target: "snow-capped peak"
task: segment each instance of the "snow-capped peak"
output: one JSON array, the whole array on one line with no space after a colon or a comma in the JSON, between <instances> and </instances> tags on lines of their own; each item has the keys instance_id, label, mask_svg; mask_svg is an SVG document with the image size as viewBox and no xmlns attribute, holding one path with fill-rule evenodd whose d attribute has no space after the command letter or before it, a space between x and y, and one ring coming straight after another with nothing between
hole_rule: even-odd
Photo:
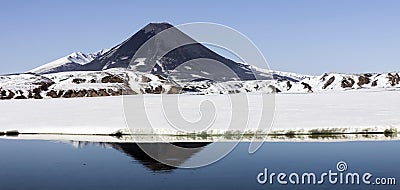
<instances>
[{"instance_id":1,"label":"snow-capped peak","mask_svg":"<svg viewBox=\"0 0 400 190\"><path fill-rule=\"evenodd\" d=\"M94 53L93 54L97 56L103 55L107 53L107 52L111 50L109 49L104 49L100 50Z\"/></svg>"},{"instance_id":2,"label":"snow-capped peak","mask_svg":"<svg viewBox=\"0 0 400 190\"><path fill-rule=\"evenodd\" d=\"M81 52L74 52L66 56L46 64L38 67L27 72L35 73L39 73L41 74L53 72L61 72L67 70L74 70L73 68L81 66L86 64L92 61L97 57L103 55L109 51L109 49L104 49L97 52L93 53L86 54Z\"/></svg>"}]
</instances>

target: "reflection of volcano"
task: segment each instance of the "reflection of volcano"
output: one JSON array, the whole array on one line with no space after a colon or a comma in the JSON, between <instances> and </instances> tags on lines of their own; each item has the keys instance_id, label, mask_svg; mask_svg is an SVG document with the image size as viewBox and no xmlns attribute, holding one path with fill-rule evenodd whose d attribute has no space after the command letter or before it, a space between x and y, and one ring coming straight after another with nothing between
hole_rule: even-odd
<instances>
[{"instance_id":1,"label":"reflection of volcano","mask_svg":"<svg viewBox=\"0 0 400 190\"><path fill-rule=\"evenodd\" d=\"M187 142L183 143L127 143L109 143L112 147L120 151L125 153L153 171L170 171L176 168L175 166L179 166L189 159L195 154L201 150L210 143L196 142ZM164 164L162 163L167 163L171 163L172 166ZM153 158L149 156L146 152L150 153L153 157ZM177 146L185 149L176 149ZM147 151L143 151L143 149Z\"/></svg>"}]
</instances>

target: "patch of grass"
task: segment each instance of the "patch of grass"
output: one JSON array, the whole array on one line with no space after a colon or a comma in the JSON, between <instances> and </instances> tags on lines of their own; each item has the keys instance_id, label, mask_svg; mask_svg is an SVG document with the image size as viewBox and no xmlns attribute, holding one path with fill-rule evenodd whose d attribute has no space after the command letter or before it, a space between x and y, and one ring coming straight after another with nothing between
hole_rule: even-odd
<instances>
[{"instance_id":1,"label":"patch of grass","mask_svg":"<svg viewBox=\"0 0 400 190\"><path fill-rule=\"evenodd\" d=\"M117 138L122 138L123 134L121 131L118 131L112 134L109 135Z\"/></svg>"},{"instance_id":2,"label":"patch of grass","mask_svg":"<svg viewBox=\"0 0 400 190\"><path fill-rule=\"evenodd\" d=\"M291 131L286 132L285 135L286 137L290 138L294 138L296 134L295 132L290 130Z\"/></svg>"},{"instance_id":3,"label":"patch of grass","mask_svg":"<svg viewBox=\"0 0 400 190\"><path fill-rule=\"evenodd\" d=\"M18 136L20 133L17 131L8 131L4 133L6 134L4 135L9 136Z\"/></svg>"},{"instance_id":4,"label":"patch of grass","mask_svg":"<svg viewBox=\"0 0 400 190\"><path fill-rule=\"evenodd\" d=\"M397 130L395 129L385 129L383 133L385 136L386 137L393 137L397 136Z\"/></svg>"}]
</instances>

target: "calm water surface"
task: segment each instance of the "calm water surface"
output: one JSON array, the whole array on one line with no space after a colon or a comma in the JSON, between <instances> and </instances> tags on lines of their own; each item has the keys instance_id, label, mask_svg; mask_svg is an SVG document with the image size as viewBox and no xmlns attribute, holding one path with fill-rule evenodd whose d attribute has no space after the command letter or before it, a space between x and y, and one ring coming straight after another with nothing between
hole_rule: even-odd
<instances>
[{"instance_id":1,"label":"calm water surface","mask_svg":"<svg viewBox=\"0 0 400 190\"><path fill-rule=\"evenodd\" d=\"M141 189L271 189L400 189L399 185L333 185L326 183L319 185L293 185L267 184L262 185L257 182L257 175L266 168L271 172L299 173L312 172L319 174L331 170L337 172L336 165L339 161L345 161L348 167L347 171L362 173L368 172L381 177L394 177L400 180L400 141L362 142L299 143L289 142L266 142L259 151L251 155L247 152L249 143L240 143L228 156L217 162L205 167L194 169L181 169L164 165L150 158L134 143L97 144L81 142L75 142L75 147L71 143L47 141L9 140L1 139L0 144L0 189ZM176 159L182 162L186 162L206 156L208 143L182 144L180 146L193 146L200 147L200 151L195 151L189 155L176 155ZM163 148L162 144L154 144L154 148ZM229 142L220 144L230 146Z\"/></svg>"}]
</instances>

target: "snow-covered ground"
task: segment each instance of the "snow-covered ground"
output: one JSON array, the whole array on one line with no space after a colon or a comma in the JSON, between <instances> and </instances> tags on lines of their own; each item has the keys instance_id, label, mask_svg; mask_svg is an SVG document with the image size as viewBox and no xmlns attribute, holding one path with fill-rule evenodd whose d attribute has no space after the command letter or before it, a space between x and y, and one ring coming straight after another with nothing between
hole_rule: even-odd
<instances>
[{"instance_id":1,"label":"snow-covered ground","mask_svg":"<svg viewBox=\"0 0 400 190\"><path fill-rule=\"evenodd\" d=\"M202 114L206 117L208 111L200 113L199 108L200 102L207 100L215 105L216 112L212 112L213 120L206 130L210 134L226 134L227 130L234 133L238 130L243 130L249 133L261 130L265 133L271 132L273 134L297 133L340 132L344 133L351 132L375 131L382 132L386 130L399 131L400 127L400 113L397 109L400 105L400 91L389 91L355 90L351 91L325 92L305 94L275 94L275 116L271 131L269 131L270 124L267 122L258 127L262 110L272 109L273 105L269 103L267 108L261 108L260 94L210 95L141 95L106 97L28 100L14 100L0 101L1 114L0 121L0 132L17 130L21 133L79 134L110 134L119 131L141 133L149 133L149 127L144 118L147 114L153 131L165 134L186 134L177 130L169 124L177 120L176 115L171 114L171 104L179 96L179 109L186 121L191 122L197 122ZM183 126L187 133L200 133L205 125L192 124ZM241 98L247 98L249 102L248 111L241 105L231 105L230 100L236 100ZM230 124L232 117L232 106L234 110L236 123ZM125 122L124 110L129 118ZM248 126L240 125L241 121L249 124ZM165 114L162 109L170 111ZM162 96L164 104L160 104ZM127 122L132 130L128 130Z\"/></svg>"}]
</instances>

